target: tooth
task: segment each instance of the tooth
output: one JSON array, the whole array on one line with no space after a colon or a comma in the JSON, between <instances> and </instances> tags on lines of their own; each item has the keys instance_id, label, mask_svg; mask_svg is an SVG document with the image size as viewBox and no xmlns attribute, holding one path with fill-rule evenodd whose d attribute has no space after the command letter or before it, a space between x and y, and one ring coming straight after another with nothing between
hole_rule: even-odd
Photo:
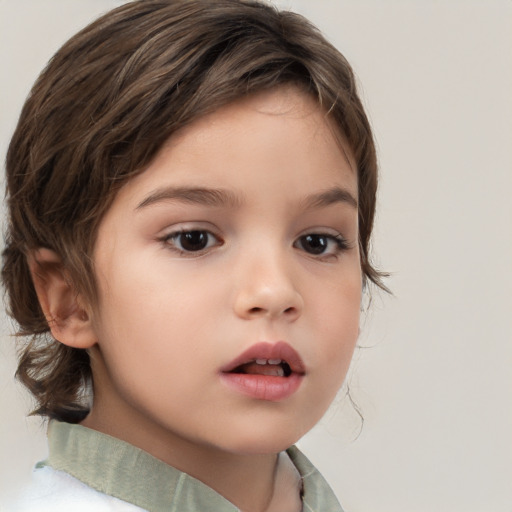
<instances>
[{"instance_id":1,"label":"tooth","mask_svg":"<svg viewBox=\"0 0 512 512\"><path fill-rule=\"evenodd\" d=\"M281 363L283 361L279 359L271 359L267 361L269 362L268 363L272 365L277 365Z\"/></svg>"},{"instance_id":2,"label":"tooth","mask_svg":"<svg viewBox=\"0 0 512 512\"><path fill-rule=\"evenodd\" d=\"M263 365L267 364L267 360L265 359L256 359L255 363L259 365Z\"/></svg>"}]
</instances>

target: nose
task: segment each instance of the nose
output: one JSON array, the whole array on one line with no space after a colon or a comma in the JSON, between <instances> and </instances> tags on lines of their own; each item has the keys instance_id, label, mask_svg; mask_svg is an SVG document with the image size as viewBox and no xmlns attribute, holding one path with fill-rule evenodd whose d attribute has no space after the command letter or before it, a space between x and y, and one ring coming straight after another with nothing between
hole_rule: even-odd
<instances>
[{"instance_id":1,"label":"nose","mask_svg":"<svg viewBox=\"0 0 512 512\"><path fill-rule=\"evenodd\" d=\"M243 319L264 318L273 319L280 319L290 322L297 320L302 313L304 305L302 294L298 290L298 277L294 275L293 269L287 263L286 259L275 254L260 254L254 255L236 268L234 274L236 281L236 294L234 302L234 310L236 315Z\"/></svg>"}]
</instances>

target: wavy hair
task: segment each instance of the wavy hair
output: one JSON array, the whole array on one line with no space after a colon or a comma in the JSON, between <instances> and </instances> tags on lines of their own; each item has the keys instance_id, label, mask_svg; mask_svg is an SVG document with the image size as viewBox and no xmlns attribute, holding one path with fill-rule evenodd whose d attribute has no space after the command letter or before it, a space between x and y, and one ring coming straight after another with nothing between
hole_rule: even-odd
<instances>
[{"instance_id":1,"label":"wavy hair","mask_svg":"<svg viewBox=\"0 0 512 512\"><path fill-rule=\"evenodd\" d=\"M37 408L34 413L70 422L80 421L87 413L87 406L80 398L92 377L87 351L66 346L53 339L38 301L27 263L27 254L41 246L59 253L77 291L93 303L97 297L92 253L99 224L118 190L131 178L144 170L171 134L199 118L243 96L292 83L313 96L337 127L351 149L357 165L359 205L359 240L363 278L382 287L381 274L370 262L369 251L377 191L377 160L371 128L358 95L353 71L344 57L303 17L254 0L137 0L113 10L96 20L65 43L49 62L31 90L10 143L6 160L8 217L2 272L9 312L19 325L18 334L29 337L20 353L17 376L36 398Z\"/></svg>"}]
</instances>

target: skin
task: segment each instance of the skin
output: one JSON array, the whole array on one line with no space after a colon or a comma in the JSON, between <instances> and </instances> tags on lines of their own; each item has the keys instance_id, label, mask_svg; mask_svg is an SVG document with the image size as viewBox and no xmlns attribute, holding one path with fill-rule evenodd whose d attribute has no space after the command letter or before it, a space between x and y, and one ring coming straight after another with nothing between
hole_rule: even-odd
<instances>
[{"instance_id":1,"label":"skin","mask_svg":"<svg viewBox=\"0 0 512 512\"><path fill-rule=\"evenodd\" d=\"M200 119L172 137L146 170L123 186L100 225L94 255L99 297L97 305L64 308L57 299L46 299L46 311L68 310L69 321L55 322L54 335L63 342L90 349L94 381L94 405L83 425L123 439L205 482L243 510L264 510L276 482L291 482L293 469L276 456L310 430L325 412L345 378L358 335L362 280L358 242L357 175L349 152L340 142L341 138L314 100L291 86L245 98ZM307 370L300 386L292 396L280 401L257 400L227 387L220 379L220 369L254 344L262 341L272 343L284 340L298 352ZM212 204L203 195L170 198L169 187L224 190L229 199ZM206 246L201 250L184 251L184 231L200 231ZM312 204L311 198L332 189L341 190L319 204ZM290 509L297 505L297 488L293 485L288 489ZM317 234L312 245L304 236ZM59 293L67 300L77 295ZM313 251L323 241L320 254Z\"/></svg>"}]
</instances>

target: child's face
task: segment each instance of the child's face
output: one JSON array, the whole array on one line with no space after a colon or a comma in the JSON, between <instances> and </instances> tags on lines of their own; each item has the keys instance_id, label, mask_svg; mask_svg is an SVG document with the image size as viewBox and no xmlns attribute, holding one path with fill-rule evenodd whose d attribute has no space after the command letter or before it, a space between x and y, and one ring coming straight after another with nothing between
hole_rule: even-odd
<instances>
[{"instance_id":1,"label":"child's face","mask_svg":"<svg viewBox=\"0 0 512 512\"><path fill-rule=\"evenodd\" d=\"M282 450L300 438L321 418L344 380L358 335L362 279L358 246L357 175L315 101L293 88L283 88L234 103L197 121L172 138L149 167L123 187L100 225L94 257L99 285L99 302L92 321L99 348L94 355L95 387L95 409L108 404L110 418L102 421L124 422L131 431L131 441L144 447L143 432L152 429L162 435L235 453L268 453ZM287 364L256 364L255 359L286 360Z\"/></svg>"}]
</instances>

